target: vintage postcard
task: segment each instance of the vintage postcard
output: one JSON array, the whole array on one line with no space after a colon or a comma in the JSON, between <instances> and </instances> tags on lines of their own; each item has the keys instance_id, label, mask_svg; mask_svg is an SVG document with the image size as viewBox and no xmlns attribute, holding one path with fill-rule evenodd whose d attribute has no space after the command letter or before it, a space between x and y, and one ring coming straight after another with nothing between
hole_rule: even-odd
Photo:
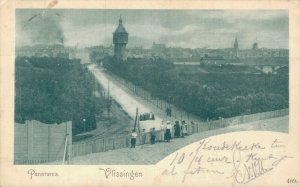
<instances>
[{"instance_id":1,"label":"vintage postcard","mask_svg":"<svg viewBox=\"0 0 300 187\"><path fill-rule=\"evenodd\" d=\"M0 47L1 139L0 186L287 186L300 186L300 123L299 114L300 74L299 70L300 48L300 1L153 1L51 0L1 0L0 5Z\"/></svg>"}]
</instances>

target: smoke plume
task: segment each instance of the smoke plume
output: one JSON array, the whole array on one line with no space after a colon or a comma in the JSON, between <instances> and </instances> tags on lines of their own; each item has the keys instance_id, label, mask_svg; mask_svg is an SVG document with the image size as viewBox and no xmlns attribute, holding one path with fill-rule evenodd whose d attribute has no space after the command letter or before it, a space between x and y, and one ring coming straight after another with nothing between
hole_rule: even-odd
<instances>
[{"instance_id":1,"label":"smoke plume","mask_svg":"<svg viewBox=\"0 0 300 187\"><path fill-rule=\"evenodd\" d=\"M38 14L34 15L28 19L23 28L25 30L31 41L33 45L40 44L47 45L60 44L64 45L64 40L63 31L60 25L59 24L59 18L60 14L56 14L52 15L51 14L41 13L42 14Z\"/></svg>"}]
</instances>

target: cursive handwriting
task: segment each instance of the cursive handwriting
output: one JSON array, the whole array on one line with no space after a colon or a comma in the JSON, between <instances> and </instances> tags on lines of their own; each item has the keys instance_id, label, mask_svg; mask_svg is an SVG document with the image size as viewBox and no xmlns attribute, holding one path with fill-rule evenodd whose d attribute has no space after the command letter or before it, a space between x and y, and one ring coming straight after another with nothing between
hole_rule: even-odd
<instances>
[{"instance_id":1,"label":"cursive handwriting","mask_svg":"<svg viewBox=\"0 0 300 187\"><path fill-rule=\"evenodd\" d=\"M266 160L275 159L277 158L272 155L274 154L270 154L267 156L258 156L258 153L251 153L246 156L246 159L247 157L246 162L253 161L257 161Z\"/></svg>"},{"instance_id":2,"label":"cursive handwriting","mask_svg":"<svg viewBox=\"0 0 300 187\"><path fill-rule=\"evenodd\" d=\"M264 145L260 142L253 142L246 144L241 140L232 142L224 141L220 143L215 143L210 139L202 139L195 149L183 152L176 152L170 162L166 169L165 167L160 175L165 176L177 176L181 177L181 182L183 183L190 177L209 175L217 175L220 177L227 179L232 178L237 184L246 184L265 174L270 172L276 168L279 165L288 159L294 158L288 155L282 155L282 149L286 148L285 144L276 138L268 144Z\"/></svg>"},{"instance_id":3,"label":"cursive handwriting","mask_svg":"<svg viewBox=\"0 0 300 187\"><path fill-rule=\"evenodd\" d=\"M172 175L173 176L179 174L175 171L175 167L174 165L170 171L166 169L162 172L162 175Z\"/></svg>"},{"instance_id":4,"label":"cursive handwriting","mask_svg":"<svg viewBox=\"0 0 300 187\"><path fill-rule=\"evenodd\" d=\"M293 158L293 157L285 155L281 156L278 160L275 160L272 164L272 166L276 166L281 162L288 158Z\"/></svg>"},{"instance_id":5,"label":"cursive handwriting","mask_svg":"<svg viewBox=\"0 0 300 187\"><path fill-rule=\"evenodd\" d=\"M266 173L272 170L274 168L265 168L263 165L263 160L257 159L253 159L249 160L249 156L245 163L244 162L240 151L235 151L233 154L233 165L234 169L233 174L229 177L233 177L237 183L241 184L243 183L245 184Z\"/></svg>"},{"instance_id":6,"label":"cursive handwriting","mask_svg":"<svg viewBox=\"0 0 300 187\"><path fill-rule=\"evenodd\" d=\"M203 155L199 155L199 149L197 149L195 153L190 154L190 156L194 155L187 168L184 172L183 179L182 177L182 182L185 182L187 176L189 175L193 175L203 173L223 174L224 174L224 172L219 170L206 168L202 166L201 165L203 159Z\"/></svg>"},{"instance_id":7,"label":"cursive handwriting","mask_svg":"<svg viewBox=\"0 0 300 187\"><path fill-rule=\"evenodd\" d=\"M278 139L276 139L272 142L271 147L272 148L282 148L286 147L283 143L282 145L282 141L281 143Z\"/></svg>"},{"instance_id":8,"label":"cursive handwriting","mask_svg":"<svg viewBox=\"0 0 300 187\"><path fill-rule=\"evenodd\" d=\"M266 148L259 143L260 142L253 143L249 145L244 145L243 146L242 141L234 141L233 143L229 143L225 141L223 141L223 143L219 145L210 144L210 139L208 140L204 139L199 142L199 145L197 149L213 151L223 151L230 150L228 151L241 150L239 151L253 150L258 149L256 150L264 149Z\"/></svg>"}]
</instances>

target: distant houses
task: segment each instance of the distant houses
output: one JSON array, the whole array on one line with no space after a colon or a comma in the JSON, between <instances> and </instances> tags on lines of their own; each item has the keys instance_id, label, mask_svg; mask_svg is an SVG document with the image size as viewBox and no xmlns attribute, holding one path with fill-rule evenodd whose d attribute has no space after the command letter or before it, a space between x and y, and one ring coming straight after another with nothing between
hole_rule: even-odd
<instances>
[{"instance_id":1,"label":"distant houses","mask_svg":"<svg viewBox=\"0 0 300 187\"><path fill-rule=\"evenodd\" d=\"M16 56L25 57L52 57L65 58L69 59L72 55L74 53L74 49L70 47L66 47L62 45L58 44L54 45L41 45L27 46L17 47L16 50Z\"/></svg>"}]
</instances>

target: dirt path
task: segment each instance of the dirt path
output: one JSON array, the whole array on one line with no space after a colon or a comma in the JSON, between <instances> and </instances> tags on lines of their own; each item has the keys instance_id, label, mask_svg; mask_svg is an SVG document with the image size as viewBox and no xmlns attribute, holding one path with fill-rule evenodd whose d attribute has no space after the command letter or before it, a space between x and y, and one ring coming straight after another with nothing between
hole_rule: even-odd
<instances>
[{"instance_id":1,"label":"dirt path","mask_svg":"<svg viewBox=\"0 0 300 187\"><path fill-rule=\"evenodd\" d=\"M89 70L93 73L97 80L102 86L105 90L107 93L109 88L109 94L121 107L131 118L135 119L136 115L136 108L138 108L139 113L146 113L153 112L153 108L149 107L150 106L142 102L134 95L130 93L125 91L116 81L110 79L110 77L105 74L103 69L99 68L98 69L96 65L92 65L88 66ZM159 114L161 113L157 113L155 114L155 118L156 119L151 122L151 127L147 127L148 130L153 127L155 127L155 129L160 129L160 125L163 118L163 116Z\"/></svg>"},{"instance_id":2,"label":"dirt path","mask_svg":"<svg viewBox=\"0 0 300 187\"><path fill-rule=\"evenodd\" d=\"M246 124L242 124L220 129L213 130L195 134L182 138L172 140L171 143L157 143L153 145L146 144L146 145L139 146L135 149L126 148L105 152L91 154L83 156L80 156L73 158L70 164L154 164L168 155L182 147L210 136L231 132L239 131L254 130L276 131L281 132L288 132L288 116L258 121ZM153 111L156 115L156 120L158 121L165 118L164 110L160 110L150 102L136 95L130 90L112 77L102 69L99 69L94 65L87 66L102 86L107 90L108 80L110 81L109 88L110 94L127 114L135 119L136 109L137 106L141 112L146 112Z\"/></svg>"}]
</instances>

